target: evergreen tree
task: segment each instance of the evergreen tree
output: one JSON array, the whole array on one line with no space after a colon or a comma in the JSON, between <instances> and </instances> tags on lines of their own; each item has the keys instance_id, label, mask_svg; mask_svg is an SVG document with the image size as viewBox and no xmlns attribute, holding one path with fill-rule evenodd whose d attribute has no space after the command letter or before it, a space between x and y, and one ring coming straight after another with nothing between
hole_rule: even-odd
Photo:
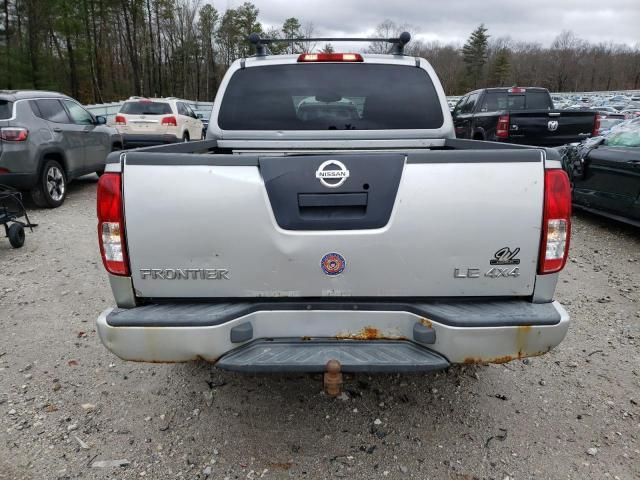
<instances>
[{"instance_id":1,"label":"evergreen tree","mask_svg":"<svg viewBox=\"0 0 640 480\"><path fill-rule=\"evenodd\" d=\"M511 68L510 63L510 51L506 48L502 48L497 53L492 63L490 70L490 78L491 86L504 86L509 76Z\"/></svg>"},{"instance_id":2,"label":"evergreen tree","mask_svg":"<svg viewBox=\"0 0 640 480\"><path fill-rule=\"evenodd\" d=\"M482 24L474 30L462 48L463 59L466 66L466 79L469 85L475 89L479 83L481 79L484 67L487 61L488 41L489 37L486 33L488 29Z\"/></svg>"},{"instance_id":3,"label":"evergreen tree","mask_svg":"<svg viewBox=\"0 0 640 480\"><path fill-rule=\"evenodd\" d=\"M251 2L245 2L236 9L235 28L241 40L239 51L239 55L243 57L253 54L253 48L248 41L248 36L252 33L262 33L262 26L258 19L259 11Z\"/></svg>"},{"instance_id":4,"label":"evergreen tree","mask_svg":"<svg viewBox=\"0 0 640 480\"><path fill-rule=\"evenodd\" d=\"M301 25L298 19L294 17L289 17L291 18L286 19L282 27L282 31L284 38L295 39L303 37L301 30ZM294 54L295 53L301 53L303 49L299 42L292 41L288 43L286 53Z\"/></svg>"}]
</instances>

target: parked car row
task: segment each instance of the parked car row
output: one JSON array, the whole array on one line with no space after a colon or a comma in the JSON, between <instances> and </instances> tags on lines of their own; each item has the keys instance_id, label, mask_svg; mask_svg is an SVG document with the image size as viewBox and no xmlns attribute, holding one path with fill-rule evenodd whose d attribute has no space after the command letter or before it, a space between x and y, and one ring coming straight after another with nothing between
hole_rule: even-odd
<instances>
[{"instance_id":1,"label":"parked car row","mask_svg":"<svg viewBox=\"0 0 640 480\"><path fill-rule=\"evenodd\" d=\"M559 109L555 108L562 99L556 95L552 97L546 89L513 87L483 89L470 92L459 99L452 112L456 136L460 138L483 140L538 146L561 146L565 167L572 180L573 203L576 207L629 223L640 226L640 115L628 115L614 107L587 96L577 99L582 103L571 109ZM609 102L621 102L621 96L612 96L605 100ZM623 98L634 102L635 97Z\"/></svg>"},{"instance_id":2,"label":"parked car row","mask_svg":"<svg viewBox=\"0 0 640 480\"><path fill-rule=\"evenodd\" d=\"M56 208L63 203L67 193L67 184L75 178L92 173L103 174L106 156L112 151L130 148L202 139L207 132L202 120L203 113L197 114L185 100L174 98L150 98L132 97L123 104L115 118L115 126L108 126L106 117L93 114L72 98L57 92L39 91L14 91L0 90L0 184L30 192L36 206Z\"/></svg>"},{"instance_id":3,"label":"parked car row","mask_svg":"<svg viewBox=\"0 0 640 480\"><path fill-rule=\"evenodd\" d=\"M553 98L556 108L561 109L576 109L595 110L601 112L618 113L624 116L625 120L640 116L640 93L634 94L618 94L602 95L598 94L588 95L562 94L555 94Z\"/></svg>"}]
</instances>

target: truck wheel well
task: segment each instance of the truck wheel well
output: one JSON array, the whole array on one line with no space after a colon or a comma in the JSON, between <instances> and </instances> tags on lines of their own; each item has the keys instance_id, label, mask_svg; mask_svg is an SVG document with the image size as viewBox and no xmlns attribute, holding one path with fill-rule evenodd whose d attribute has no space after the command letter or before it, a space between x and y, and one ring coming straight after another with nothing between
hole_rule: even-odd
<instances>
[{"instance_id":1,"label":"truck wheel well","mask_svg":"<svg viewBox=\"0 0 640 480\"><path fill-rule=\"evenodd\" d=\"M39 167L40 174L47 160L54 160L58 162L62 167L68 179L68 171L65 159L63 155L57 152L51 152L43 154Z\"/></svg>"}]
</instances>

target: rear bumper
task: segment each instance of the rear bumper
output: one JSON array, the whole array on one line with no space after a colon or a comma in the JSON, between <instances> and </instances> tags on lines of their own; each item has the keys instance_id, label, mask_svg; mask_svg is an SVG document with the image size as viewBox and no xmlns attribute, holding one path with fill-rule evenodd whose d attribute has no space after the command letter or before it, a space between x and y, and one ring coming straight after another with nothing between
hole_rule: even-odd
<instances>
[{"instance_id":1,"label":"rear bumper","mask_svg":"<svg viewBox=\"0 0 640 480\"><path fill-rule=\"evenodd\" d=\"M515 359L544 354L559 344L565 336L569 325L569 316L559 303L534 304L524 301L502 302L461 302L457 304L422 304L422 308L410 309L402 306L386 309L359 309L353 304L334 304L335 308L323 309L314 304L300 308L280 309L277 304L268 309L259 306L254 310L244 308L245 304L192 304L152 305L130 309L106 309L97 319L99 337L108 350L125 360L152 362L181 362L199 359L217 362L234 350L266 339L285 340L290 343L309 341L378 342L409 342L440 356L450 363L502 363ZM302 369L283 366L282 371L298 371ZM314 371L318 368L308 364L303 370ZM393 371L393 364L377 370ZM406 370L397 365L397 371Z\"/></svg>"},{"instance_id":2,"label":"rear bumper","mask_svg":"<svg viewBox=\"0 0 640 480\"><path fill-rule=\"evenodd\" d=\"M151 146L174 143L181 141L175 135L169 134L123 134L122 137L124 148L134 148Z\"/></svg>"}]
</instances>

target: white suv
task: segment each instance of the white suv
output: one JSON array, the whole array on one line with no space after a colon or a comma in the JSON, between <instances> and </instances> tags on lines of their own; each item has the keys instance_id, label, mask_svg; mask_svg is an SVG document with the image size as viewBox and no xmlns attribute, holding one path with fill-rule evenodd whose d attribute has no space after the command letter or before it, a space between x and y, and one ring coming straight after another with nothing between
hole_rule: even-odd
<instances>
[{"instance_id":1,"label":"white suv","mask_svg":"<svg viewBox=\"0 0 640 480\"><path fill-rule=\"evenodd\" d=\"M166 98L152 98L132 97L125 101L115 119L115 126L123 138L125 148L146 146L202 139L203 125L201 121L186 101L170 97Z\"/></svg>"}]
</instances>

